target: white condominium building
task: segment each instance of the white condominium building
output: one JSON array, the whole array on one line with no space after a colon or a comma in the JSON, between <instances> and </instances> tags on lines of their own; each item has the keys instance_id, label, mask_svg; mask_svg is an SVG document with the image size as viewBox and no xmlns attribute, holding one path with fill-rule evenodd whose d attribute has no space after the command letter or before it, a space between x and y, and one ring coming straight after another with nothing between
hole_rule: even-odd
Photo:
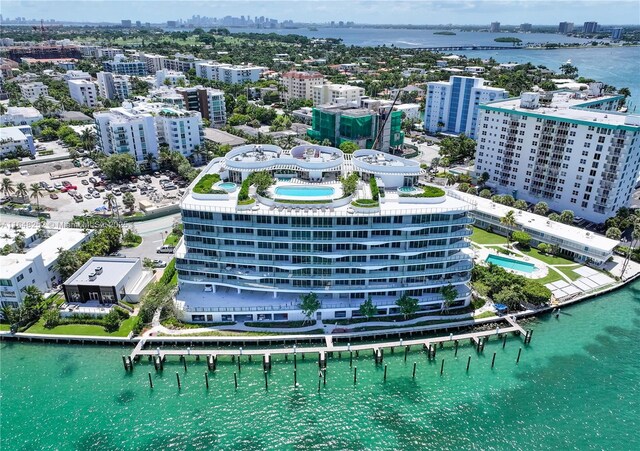
<instances>
[{"instance_id":1,"label":"white condominium building","mask_svg":"<svg viewBox=\"0 0 640 451\"><path fill-rule=\"evenodd\" d=\"M429 133L436 133L440 132L452 134L464 134L470 137L475 138L479 105L508 97L508 92L504 89L484 86L484 79L480 78L457 76L452 76L448 82L431 82L427 84L427 91L424 127Z\"/></svg>"},{"instance_id":2,"label":"white condominium building","mask_svg":"<svg viewBox=\"0 0 640 451\"><path fill-rule=\"evenodd\" d=\"M175 108L164 106L157 113L155 118L159 142L168 144L170 150L181 152L185 156L190 156L195 148L200 147L203 139L202 122L202 118L200 112L187 111Z\"/></svg>"},{"instance_id":3,"label":"white condominium building","mask_svg":"<svg viewBox=\"0 0 640 451\"><path fill-rule=\"evenodd\" d=\"M105 71L124 75L143 76L147 74L147 66L145 62L127 59L124 55L117 54L112 61L104 61L103 66Z\"/></svg>"},{"instance_id":4,"label":"white condominium building","mask_svg":"<svg viewBox=\"0 0 640 451\"><path fill-rule=\"evenodd\" d=\"M176 53L173 59L169 58L165 58L163 62L163 68L174 71L187 72L191 69L195 69L197 62L203 61L190 54L186 54Z\"/></svg>"},{"instance_id":5,"label":"white condominium building","mask_svg":"<svg viewBox=\"0 0 640 451\"><path fill-rule=\"evenodd\" d=\"M325 80L323 75L318 72L309 72L291 71L283 74L281 78L281 83L284 88L284 91L282 95L283 100L287 101L291 99L313 99L313 94L312 87L323 84Z\"/></svg>"},{"instance_id":6,"label":"white condominium building","mask_svg":"<svg viewBox=\"0 0 640 451\"><path fill-rule=\"evenodd\" d=\"M224 83L233 84L258 81L262 73L267 68L259 66L247 66L218 63L211 61L200 61L195 63L195 68L197 76L211 80L219 81Z\"/></svg>"},{"instance_id":7,"label":"white condominium building","mask_svg":"<svg viewBox=\"0 0 640 451\"><path fill-rule=\"evenodd\" d=\"M224 91L210 88L205 88L201 86L194 86L192 87L179 87L175 88L175 92L182 96L183 100L184 108L191 111L199 111L203 118L208 118L212 125L224 125L226 122L226 107Z\"/></svg>"},{"instance_id":8,"label":"white condominium building","mask_svg":"<svg viewBox=\"0 0 640 451\"><path fill-rule=\"evenodd\" d=\"M30 125L35 122L43 119L43 115L35 108L31 107L8 107L5 113L0 116L0 125Z\"/></svg>"},{"instance_id":9,"label":"white condominium building","mask_svg":"<svg viewBox=\"0 0 640 451\"><path fill-rule=\"evenodd\" d=\"M138 53L138 59L146 64L147 69L148 73L153 74L160 70L164 69L164 64L166 57L162 55L154 54L142 53Z\"/></svg>"},{"instance_id":10,"label":"white condominium building","mask_svg":"<svg viewBox=\"0 0 640 451\"><path fill-rule=\"evenodd\" d=\"M47 86L41 82L32 82L26 83L19 84L19 87L22 97L32 102L36 100L41 96L48 96L49 94Z\"/></svg>"},{"instance_id":11,"label":"white condominium building","mask_svg":"<svg viewBox=\"0 0 640 451\"><path fill-rule=\"evenodd\" d=\"M100 97L112 100L123 100L129 97L131 90L131 85L129 77L125 75L113 74L109 72L97 72L97 78Z\"/></svg>"},{"instance_id":12,"label":"white condominium building","mask_svg":"<svg viewBox=\"0 0 640 451\"><path fill-rule=\"evenodd\" d=\"M556 92L542 95L535 93L524 93L521 98L498 101L481 106L476 155L476 177L487 171L489 175L488 185L503 193L534 203L545 200L554 211L572 210L576 216L599 223L616 214L618 209L629 206L640 168L640 116L615 113L621 96L609 96L589 97L583 93L567 92Z\"/></svg>"},{"instance_id":13,"label":"white condominium building","mask_svg":"<svg viewBox=\"0 0 640 451\"><path fill-rule=\"evenodd\" d=\"M152 114L136 111L128 102L125 107L111 109L106 112L99 112L94 114L99 149L106 154L127 153L133 156L138 163L146 163L149 154L157 157L158 151L158 140L155 122Z\"/></svg>"},{"instance_id":14,"label":"white condominium building","mask_svg":"<svg viewBox=\"0 0 640 451\"><path fill-rule=\"evenodd\" d=\"M67 70L65 74L64 74L62 78L66 81L73 80L84 80L91 81L91 75L87 72L79 70Z\"/></svg>"},{"instance_id":15,"label":"white condominium building","mask_svg":"<svg viewBox=\"0 0 640 451\"><path fill-rule=\"evenodd\" d=\"M347 103L351 103L359 106L361 98L366 94L364 88L342 84L327 83L312 87L312 99L315 106L330 104Z\"/></svg>"},{"instance_id":16,"label":"white condominium building","mask_svg":"<svg viewBox=\"0 0 640 451\"><path fill-rule=\"evenodd\" d=\"M301 295L316 293L322 304L313 319L348 318L359 315L359 305L370 296L380 315L398 314L396 301L405 295L418 299L420 311L440 310L443 305L442 287L452 286L458 293L450 307L454 309L468 304L472 255L468 242L471 204L449 196L441 188L417 186L418 179L424 172L418 163L373 150L358 150L347 160L338 148L308 145L295 147L289 151L271 145L250 145L236 148L222 158L214 159L194 182L181 201L184 236L175 253L180 288L176 302L185 320L194 322L276 320L296 320L304 318L299 306ZM260 192L249 185L249 200L240 199L241 184L251 184L250 174L263 171L271 175L274 183ZM356 191L346 193L339 177L357 174ZM370 185L371 177L383 193L378 201L373 200ZM211 187L199 182L209 179Z\"/></svg>"},{"instance_id":17,"label":"white condominium building","mask_svg":"<svg viewBox=\"0 0 640 451\"><path fill-rule=\"evenodd\" d=\"M181 72L166 69L162 69L155 72L155 87L168 86L176 86L180 85L184 86L189 85L185 74Z\"/></svg>"},{"instance_id":18,"label":"white condominium building","mask_svg":"<svg viewBox=\"0 0 640 451\"><path fill-rule=\"evenodd\" d=\"M69 89L70 97L81 105L84 105L92 108L98 106L98 91L95 83L82 79L72 79L67 82Z\"/></svg>"},{"instance_id":19,"label":"white condominium building","mask_svg":"<svg viewBox=\"0 0 640 451\"><path fill-rule=\"evenodd\" d=\"M97 48L96 50L96 54L97 58L101 59L102 58L109 58L113 59L114 58L118 55L123 53L123 49L113 48Z\"/></svg>"}]
</instances>

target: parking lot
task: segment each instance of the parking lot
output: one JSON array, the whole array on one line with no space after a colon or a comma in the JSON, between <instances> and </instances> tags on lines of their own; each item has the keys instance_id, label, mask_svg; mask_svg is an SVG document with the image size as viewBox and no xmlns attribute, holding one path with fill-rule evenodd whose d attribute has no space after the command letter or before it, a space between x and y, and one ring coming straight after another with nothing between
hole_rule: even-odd
<instances>
[{"instance_id":1,"label":"parking lot","mask_svg":"<svg viewBox=\"0 0 640 451\"><path fill-rule=\"evenodd\" d=\"M87 171L86 176L71 175L52 179L50 174L55 172L76 169L70 160L55 162L43 163L27 166L28 175L15 172L9 176L15 185L22 182L28 185L42 182L47 184L48 190L43 193L40 203L51 215L52 220L68 221L77 215L102 211L102 214L110 214L105 205L105 196L110 193L115 194L121 214L129 213L122 203L123 192L131 192L135 199L134 211L140 211L139 202L143 201L153 207L160 207L175 203L183 193L181 186L185 186L185 182L179 180L175 174L167 172L143 176L131 180L114 182L107 180L98 173L99 169L95 167L83 166ZM31 204L36 204L35 200L30 199Z\"/></svg>"}]
</instances>

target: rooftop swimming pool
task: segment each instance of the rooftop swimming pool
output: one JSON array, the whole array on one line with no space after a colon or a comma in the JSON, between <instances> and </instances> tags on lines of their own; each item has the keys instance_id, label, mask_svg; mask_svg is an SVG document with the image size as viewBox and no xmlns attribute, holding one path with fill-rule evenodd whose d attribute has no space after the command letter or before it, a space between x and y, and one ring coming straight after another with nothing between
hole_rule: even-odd
<instances>
[{"instance_id":1,"label":"rooftop swimming pool","mask_svg":"<svg viewBox=\"0 0 640 451\"><path fill-rule=\"evenodd\" d=\"M299 186L280 186L275 188L275 195L291 198L303 198L320 197L324 198L333 196L336 190L332 187L318 186L308 186L303 185Z\"/></svg>"},{"instance_id":2,"label":"rooftop swimming pool","mask_svg":"<svg viewBox=\"0 0 640 451\"><path fill-rule=\"evenodd\" d=\"M517 260L492 254L487 257L485 261L488 263L494 264L503 267L503 268L515 270L527 273L533 273L536 269L535 265Z\"/></svg>"},{"instance_id":3,"label":"rooftop swimming pool","mask_svg":"<svg viewBox=\"0 0 640 451\"><path fill-rule=\"evenodd\" d=\"M420 190L414 187L410 186L405 186L398 188L398 191L402 193L407 194L415 192L419 192Z\"/></svg>"},{"instance_id":4,"label":"rooftop swimming pool","mask_svg":"<svg viewBox=\"0 0 640 451\"><path fill-rule=\"evenodd\" d=\"M221 188L227 190L231 190L235 189L237 185L235 183L229 182L224 182L217 185Z\"/></svg>"}]
</instances>

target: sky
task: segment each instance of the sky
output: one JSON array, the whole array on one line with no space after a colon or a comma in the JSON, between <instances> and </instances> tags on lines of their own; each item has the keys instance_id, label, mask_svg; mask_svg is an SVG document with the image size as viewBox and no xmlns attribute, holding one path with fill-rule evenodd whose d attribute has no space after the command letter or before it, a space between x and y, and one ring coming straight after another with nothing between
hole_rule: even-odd
<instances>
[{"instance_id":1,"label":"sky","mask_svg":"<svg viewBox=\"0 0 640 451\"><path fill-rule=\"evenodd\" d=\"M414 0L410 1L398 0L238 0L216 1L182 0L1 0L1 13L4 18L51 19L82 22L119 22L122 18L155 23L188 18L194 15L214 17L249 15L254 16L264 16L281 20L290 19L303 22L353 21L357 23L396 24L488 24L493 21L515 25L525 22L536 24L556 24L561 21L569 21L579 24L585 21L596 21L602 24L640 24L640 0Z\"/></svg>"}]
</instances>

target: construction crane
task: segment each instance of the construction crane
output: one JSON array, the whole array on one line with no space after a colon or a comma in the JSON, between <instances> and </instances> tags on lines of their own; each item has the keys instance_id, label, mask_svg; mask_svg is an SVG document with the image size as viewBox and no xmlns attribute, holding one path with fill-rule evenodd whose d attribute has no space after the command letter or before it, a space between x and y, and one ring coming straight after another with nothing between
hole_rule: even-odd
<instances>
[{"instance_id":1,"label":"construction crane","mask_svg":"<svg viewBox=\"0 0 640 451\"><path fill-rule=\"evenodd\" d=\"M47 29L45 28L43 19L41 19L40 25L39 27L35 25L33 27L32 25L32 30L35 31L40 31L42 41L44 42L46 39L46 33Z\"/></svg>"}]
</instances>

